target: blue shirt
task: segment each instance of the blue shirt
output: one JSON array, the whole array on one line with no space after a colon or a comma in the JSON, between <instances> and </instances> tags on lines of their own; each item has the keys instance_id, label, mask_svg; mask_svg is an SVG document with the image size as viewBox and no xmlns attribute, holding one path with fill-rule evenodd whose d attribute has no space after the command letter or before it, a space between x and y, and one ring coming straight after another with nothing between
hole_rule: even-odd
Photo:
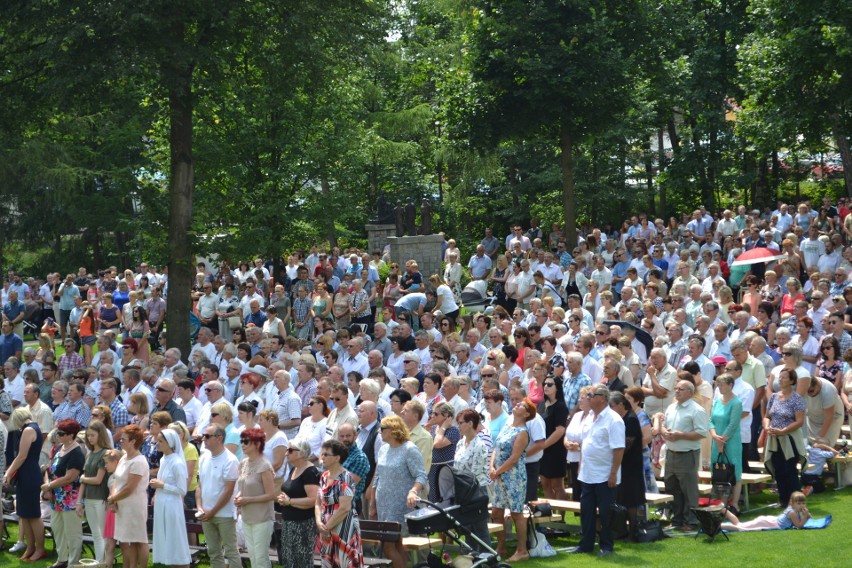
<instances>
[{"instance_id":1,"label":"blue shirt","mask_svg":"<svg viewBox=\"0 0 852 568\"><path fill-rule=\"evenodd\" d=\"M426 295L423 293L410 293L403 296L395 303L395 308L400 308L412 312L417 310L421 306L425 307L426 303Z\"/></svg>"},{"instance_id":2,"label":"blue shirt","mask_svg":"<svg viewBox=\"0 0 852 568\"><path fill-rule=\"evenodd\" d=\"M7 334L9 335L0 334L0 359L4 362L10 357L16 356L18 352L23 350L23 342L21 338L14 333Z\"/></svg>"},{"instance_id":3,"label":"blue shirt","mask_svg":"<svg viewBox=\"0 0 852 568\"><path fill-rule=\"evenodd\" d=\"M6 303L3 307L3 313L11 322L20 315L26 311L26 305L22 301L18 300L14 303L10 301Z\"/></svg>"},{"instance_id":4,"label":"blue shirt","mask_svg":"<svg viewBox=\"0 0 852 568\"><path fill-rule=\"evenodd\" d=\"M562 251L564 252L558 253L559 262L561 269L566 269L572 260L572 256L566 251Z\"/></svg>"},{"instance_id":5,"label":"blue shirt","mask_svg":"<svg viewBox=\"0 0 852 568\"><path fill-rule=\"evenodd\" d=\"M474 254L469 260L468 267L472 277L480 279L486 276L492 267L492 262L490 257L484 254L481 258Z\"/></svg>"},{"instance_id":6,"label":"blue shirt","mask_svg":"<svg viewBox=\"0 0 852 568\"><path fill-rule=\"evenodd\" d=\"M622 261L617 263L612 267L611 271L613 277L624 278L626 277L627 270L631 264L627 261ZM622 280L617 282L613 282L613 288L616 293L620 294L623 288L624 284L624 280Z\"/></svg>"}]
</instances>

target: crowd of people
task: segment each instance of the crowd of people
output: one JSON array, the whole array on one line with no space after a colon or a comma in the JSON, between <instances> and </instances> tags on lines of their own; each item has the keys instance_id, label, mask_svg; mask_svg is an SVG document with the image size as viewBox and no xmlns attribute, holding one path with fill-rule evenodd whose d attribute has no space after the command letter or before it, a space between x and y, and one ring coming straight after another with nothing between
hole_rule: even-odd
<instances>
[{"instance_id":1,"label":"crowd of people","mask_svg":"<svg viewBox=\"0 0 852 568\"><path fill-rule=\"evenodd\" d=\"M0 350L5 378L0 389L0 470L5 487L14 487L20 539L10 548L28 562L46 558L43 518L50 518L59 568L79 562L83 517L92 531L95 559L111 567L119 544L125 567L147 566L150 545L154 562L187 567L191 561L185 515L192 514L202 525L211 566L238 565L243 549L254 566L270 566L269 545L275 539L284 566L309 566L318 547L324 566L360 567L363 557L359 520L400 521L424 499L437 500L441 468L470 473L488 491L495 523L511 518L518 540L511 556L501 531L495 549L511 563L528 558L524 506L540 497L580 501L582 534L576 553L589 553L612 554L614 547L609 518L614 502L627 509L631 538L643 513L646 492L657 492L659 479L673 498L669 518L674 528L695 531L700 472L722 459L736 470L729 519L736 524L741 479L751 460L763 460L774 478L790 519L801 517L800 491L810 492L839 441L842 426L852 408L852 221L846 200L825 199L817 211L804 201L792 211L782 202L775 211L724 211L714 218L703 207L680 219L629 218L619 229L585 229L572 249L556 224L545 234L534 219L526 231L518 224L501 240L489 228L464 266L454 239L443 244L443 274L421 275L415 259L390 259L386 251L297 250L278 266L261 259L212 267L200 262L192 295L200 327L189 354L170 346L163 325L168 299L168 275L145 263L133 270L49 274L44 283L9 272L3 286ZM460 292L467 281L484 281L494 302L484 311L465 311ZM382 553L398 568L408 563L402 542L385 542ZM23 346L26 322L41 331L37 345ZM760 263L745 264L740 255L768 249ZM490 543L486 523L470 529ZM807 460L804 488L796 466Z\"/></svg>"}]
</instances>

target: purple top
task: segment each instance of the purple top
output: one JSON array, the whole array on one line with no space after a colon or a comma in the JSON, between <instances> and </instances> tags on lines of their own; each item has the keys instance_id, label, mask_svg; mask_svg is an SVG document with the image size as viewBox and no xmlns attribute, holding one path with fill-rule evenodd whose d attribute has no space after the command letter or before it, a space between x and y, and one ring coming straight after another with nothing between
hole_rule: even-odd
<instances>
[{"instance_id":1,"label":"purple top","mask_svg":"<svg viewBox=\"0 0 852 568\"><path fill-rule=\"evenodd\" d=\"M795 412L806 412L806 406L803 398L797 393L793 391L792 396L785 400L781 400L778 393L774 393L771 397L768 403L767 412L770 418L770 425L774 428L785 428L795 422Z\"/></svg>"}]
</instances>

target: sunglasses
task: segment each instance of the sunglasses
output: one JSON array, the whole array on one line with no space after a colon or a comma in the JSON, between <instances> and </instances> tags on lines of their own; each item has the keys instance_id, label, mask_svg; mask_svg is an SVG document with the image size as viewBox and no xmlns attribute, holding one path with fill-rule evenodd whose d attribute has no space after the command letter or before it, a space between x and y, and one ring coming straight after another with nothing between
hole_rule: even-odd
<instances>
[{"instance_id":1,"label":"sunglasses","mask_svg":"<svg viewBox=\"0 0 852 568\"><path fill-rule=\"evenodd\" d=\"M213 437L215 437L218 435L214 434L203 434L202 437L203 439L207 440Z\"/></svg>"},{"instance_id":2,"label":"sunglasses","mask_svg":"<svg viewBox=\"0 0 852 568\"><path fill-rule=\"evenodd\" d=\"M159 392L165 392L170 393L173 392L168 390L168 389L162 387L158 387L155 389Z\"/></svg>"},{"instance_id":3,"label":"sunglasses","mask_svg":"<svg viewBox=\"0 0 852 568\"><path fill-rule=\"evenodd\" d=\"M62 437L68 434L64 431L57 431L56 434L57 437Z\"/></svg>"},{"instance_id":4,"label":"sunglasses","mask_svg":"<svg viewBox=\"0 0 852 568\"><path fill-rule=\"evenodd\" d=\"M542 384L544 385L542 386L547 387L551 387L555 386L555 383L553 382L546 382Z\"/></svg>"},{"instance_id":5,"label":"sunglasses","mask_svg":"<svg viewBox=\"0 0 852 568\"><path fill-rule=\"evenodd\" d=\"M289 453L293 453L299 451L297 448L289 447L289 449L288 447L286 451L289 455Z\"/></svg>"},{"instance_id":6,"label":"sunglasses","mask_svg":"<svg viewBox=\"0 0 852 568\"><path fill-rule=\"evenodd\" d=\"M219 414L217 413L211 413L211 418L214 418L219 416Z\"/></svg>"}]
</instances>

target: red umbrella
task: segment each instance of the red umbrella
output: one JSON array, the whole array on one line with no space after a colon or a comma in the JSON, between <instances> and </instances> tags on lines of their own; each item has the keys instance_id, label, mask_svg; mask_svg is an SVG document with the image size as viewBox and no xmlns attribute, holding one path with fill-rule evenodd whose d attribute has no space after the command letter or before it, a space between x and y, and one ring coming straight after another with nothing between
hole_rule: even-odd
<instances>
[{"instance_id":1,"label":"red umbrella","mask_svg":"<svg viewBox=\"0 0 852 568\"><path fill-rule=\"evenodd\" d=\"M737 266L750 265L760 263L768 263L785 257L777 251L763 247L756 247L739 255L733 263L732 266Z\"/></svg>"}]
</instances>

